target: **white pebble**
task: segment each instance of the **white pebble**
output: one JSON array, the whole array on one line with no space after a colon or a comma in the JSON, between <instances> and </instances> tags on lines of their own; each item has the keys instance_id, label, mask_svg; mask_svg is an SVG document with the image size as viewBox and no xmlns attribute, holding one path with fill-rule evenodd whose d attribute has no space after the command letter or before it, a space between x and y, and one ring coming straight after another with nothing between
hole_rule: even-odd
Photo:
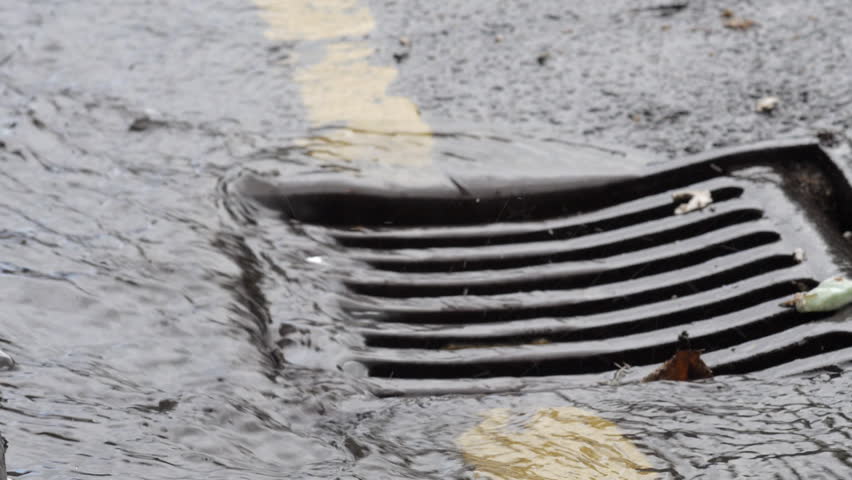
<instances>
[{"instance_id":1,"label":"white pebble","mask_svg":"<svg viewBox=\"0 0 852 480\"><path fill-rule=\"evenodd\" d=\"M307 263L318 264L320 265L324 263L323 257L319 256L311 256L313 257L308 257L305 259Z\"/></svg>"},{"instance_id":2,"label":"white pebble","mask_svg":"<svg viewBox=\"0 0 852 480\"><path fill-rule=\"evenodd\" d=\"M713 202L710 190L695 190L693 191L682 191L673 193L672 197L676 201L682 201L682 203L675 209L674 214L679 215L687 213L695 210L699 210L704 208Z\"/></svg>"},{"instance_id":3,"label":"white pebble","mask_svg":"<svg viewBox=\"0 0 852 480\"><path fill-rule=\"evenodd\" d=\"M755 111L762 113L767 113L772 111L777 108L781 100L777 97L771 96L767 96L762 98L756 103L755 107Z\"/></svg>"}]
</instances>

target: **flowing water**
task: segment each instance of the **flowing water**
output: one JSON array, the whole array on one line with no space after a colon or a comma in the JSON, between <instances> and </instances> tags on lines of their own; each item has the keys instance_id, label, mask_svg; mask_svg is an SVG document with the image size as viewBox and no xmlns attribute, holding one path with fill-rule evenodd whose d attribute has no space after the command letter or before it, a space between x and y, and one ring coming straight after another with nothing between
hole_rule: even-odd
<instances>
[{"instance_id":1,"label":"flowing water","mask_svg":"<svg viewBox=\"0 0 852 480\"><path fill-rule=\"evenodd\" d=\"M302 122L305 115L287 63L289 40L273 42L261 35L266 25L253 4L233 1L206 2L163 1L154 8L146 2L0 2L0 299L0 344L19 363L14 370L0 372L0 430L11 442L6 456L10 475L29 479L92 478L198 479L325 478L356 479L555 478L852 478L850 376L842 370L774 380L724 377L701 383L575 387L541 393L376 399L363 385L337 368L343 345L358 341L345 329L335 302L334 267L309 260L333 251L271 213L240 199L230 186L243 170L311 160L297 145L309 134Z\"/></svg>"}]
</instances>

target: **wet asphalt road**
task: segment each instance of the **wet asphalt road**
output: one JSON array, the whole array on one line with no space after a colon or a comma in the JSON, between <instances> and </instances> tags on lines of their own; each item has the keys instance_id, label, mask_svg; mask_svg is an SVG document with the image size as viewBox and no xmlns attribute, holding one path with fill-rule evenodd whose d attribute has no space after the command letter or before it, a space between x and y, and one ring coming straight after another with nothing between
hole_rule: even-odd
<instances>
[{"instance_id":1,"label":"wet asphalt road","mask_svg":"<svg viewBox=\"0 0 852 480\"><path fill-rule=\"evenodd\" d=\"M7 467L24 478L399 478L457 478L469 473L453 440L488 408L570 404L589 409L618 424L667 478L850 478L848 372L773 382L723 378L710 384L607 387L516 396L374 399L357 382L334 370L339 344L355 341L337 321L329 280L304 258L327 253L322 247L230 195L229 179L258 160L288 162L293 140L309 135L308 115L294 78L296 41L270 41L256 6L248 1L190 2L0 2L0 274L0 341L20 366L1 375L0 429L10 441ZM726 4L736 15L757 22L746 30L725 28L717 2L375 2L367 2L377 24L365 39L377 49L370 62L399 70L390 92L413 100L429 125L493 125L501 131L572 138L639 149L663 158L760 140L830 133L844 143L850 135L852 18L842 2L801 3L777 0ZM781 105L769 115L754 112L755 101L766 95L778 96Z\"/></svg>"},{"instance_id":2,"label":"wet asphalt road","mask_svg":"<svg viewBox=\"0 0 852 480\"><path fill-rule=\"evenodd\" d=\"M507 129L579 138L592 142L625 146L670 156L788 136L810 136L822 130L848 135L852 93L846 80L852 64L849 54L852 38L847 34L850 13L844 4L829 2L806 6L791 1L735 2L723 5L707 1L674 2L657 0L633 2L450 2L442 9L425 2L373 2L378 41L382 42L377 61L393 61L393 53L408 53L393 91L412 97L432 125L447 120L497 124ZM735 17L755 21L754 27L743 30L725 28L722 7L730 8ZM770 95L780 98L780 107L771 115L757 115L753 110L758 99ZM411 38L410 49L393 44L400 35Z\"/></svg>"}]
</instances>

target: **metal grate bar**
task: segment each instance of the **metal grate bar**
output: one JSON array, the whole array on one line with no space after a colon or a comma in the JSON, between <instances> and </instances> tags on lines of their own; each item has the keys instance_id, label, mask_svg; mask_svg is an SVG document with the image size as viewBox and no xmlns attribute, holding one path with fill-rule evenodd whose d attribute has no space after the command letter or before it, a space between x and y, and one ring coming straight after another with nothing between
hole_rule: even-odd
<instances>
[{"instance_id":1,"label":"metal grate bar","mask_svg":"<svg viewBox=\"0 0 852 480\"><path fill-rule=\"evenodd\" d=\"M459 248L393 250L380 252L368 251L351 251L354 258L365 262L378 269L406 272L446 272L483 269L507 269L565 261L601 258L684 240L715 230L760 219L763 215L762 209L756 204L737 201L731 201L715 207L714 211L701 214L671 216L621 229L564 240L555 240L506 245Z\"/></svg>"},{"instance_id":2,"label":"metal grate bar","mask_svg":"<svg viewBox=\"0 0 852 480\"><path fill-rule=\"evenodd\" d=\"M377 297L426 297L464 295L486 295L522 291L563 289L605 284L633 279L681 269L713 259L780 240L780 235L770 229L768 222L758 222L744 226L732 226L673 244L653 247L636 252L595 260L554 263L535 268L526 267L493 271L457 272L446 274L407 274L384 272L369 272L357 278L344 280L345 285L353 292Z\"/></svg>"},{"instance_id":3,"label":"metal grate bar","mask_svg":"<svg viewBox=\"0 0 852 480\"><path fill-rule=\"evenodd\" d=\"M669 192L663 192L587 213L534 221L499 222L499 218L492 223L472 226L432 227L393 227L380 229L332 230L331 234L342 246L381 249L456 247L507 244L568 238L622 228L672 215L675 205ZM747 186L746 182L718 178L708 181L685 186L687 190L710 190L715 202L720 203L740 197Z\"/></svg>"},{"instance_id":4,"label":"metal grate bar","mask_svg":"<svg viewBox=\"0 0 852 480\"><path fill-rule=\"evenodd\" d=\"M797 263L783 244L771 244L739 252L676 271L599 286L569 290L525 292L487 296L459 296L428 298L389 299L360 296L344 302L344 307L353 314L364 312L379 314L389 321L423 323L460 323L470 321L477 316L483 317L478 321L492 321L551 316L586 315L607 311L620 310L677 296L691 295L771 271L793 266Z\"/></svg>"},{"instance_id":5,"label":"metal grate bar","mask_svg":"<svg viewBox=\"0 0 852 480\"><path fill-rule=\"evenodd\" d=\"M780 276L776 271L686 297L679 297L628 309L591 315L562 318L539 318L498 323L468 324L459 327L442 325L409 325L403 324L380 326L359 329L368 346L395 348L443 348L453 345L522 344L543 340L552 341L577 340L604 338L684 324L745 309L773 299L786 298L802 288L810 288L816 283L805 278L803 270L794 268Z\"/></svg>"},{"instance_id":6,"label":"metal grate bar","mask_svg":"<svg viewBox=\"0 0 852 480\"><path fill-rule=\"evenodd\" d=\"M813 314L804 316L778 306L777 299L742 311L691 323L638 334L626 335L604 340L504 347L474 348L454 350L428 350L412 351L389 349L367 349L355 358L368 367L371 375L402 378L440 378L489 377L511 375L532 376L591 373L611 370L613 363L624 362L634 365L644 365L658 363L670 356L675 344L672 340L684 328L689 328L695 348L722 348L743 343L814 321L822 316Z\"/></svg>"}]
</instances>

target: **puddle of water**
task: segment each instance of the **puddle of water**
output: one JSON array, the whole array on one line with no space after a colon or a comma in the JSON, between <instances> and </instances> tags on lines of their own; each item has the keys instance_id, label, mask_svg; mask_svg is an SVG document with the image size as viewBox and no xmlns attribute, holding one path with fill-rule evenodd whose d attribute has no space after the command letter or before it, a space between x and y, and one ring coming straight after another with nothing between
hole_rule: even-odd
<instances>
[{"instance_id":1,"label":"puddle of water","mask_svg":"<svg viewBox=\"0 0 852 480\"><path fill-rule=\"evenodd\" d=\"M390 478L513 478L536 479L565 478L639 478L680 479L847 478L852 471L852 461L846 450L852 418L837 392L849 386L848 374L820 374L812 377L771 381L730 377L695 383L664 382L508 395L384 399L380 401L349 400L326 426L333 430L349 432L367 452L350 466L354 475L369 478L370 472L382 472ZM631 466L624 473L612 474L615 465ZM614 463L598 464L605 457L615 459Z\"/></svg>"}]
</instances>

